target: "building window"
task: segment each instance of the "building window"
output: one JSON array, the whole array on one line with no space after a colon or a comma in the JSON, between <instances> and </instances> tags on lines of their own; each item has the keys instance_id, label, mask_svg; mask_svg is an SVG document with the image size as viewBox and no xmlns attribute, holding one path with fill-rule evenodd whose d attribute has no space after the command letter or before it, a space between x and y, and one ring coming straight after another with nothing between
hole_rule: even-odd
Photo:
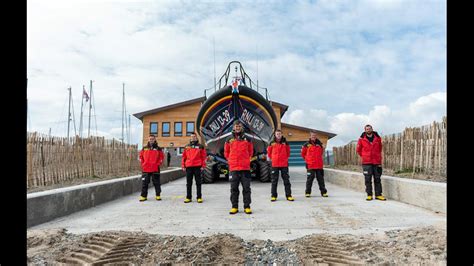
<instances>
[{"instance_id":1,"label":"building window","mask_svg":"<svg viewBox=\"0 0 474 266\"><path fill-rule=\"evenodd\" d=\"M174 136L182 136L182 122L175 122L174 125Z\"/></svg>"},{"instance_id":2,"label":"building window","mask_svg":"<svg viewBox=\"0 0 474 266\"><path fill-rule=\"evenodd\" d=\"M194 134L194 122L187 122L186 125L186 136L190 136L193 132Z\"/></svg>"},{"instance_id":3,"label":"building window","mask_svg":"<svg viewBox=\"0 0 474 266\"><path fill-rule=\"evenodd\" d=\"M165 137L169 137L170 135L170 123L168 122L163 122L162 125L162 136Z\"/></svg>"},{"instance_id":4,"label":"building window","mask_svg":"<svg viewBox=\"0 0 474 266\"><path fill-rule=\"evenodd\" d=\"M154 134L157 135L158 133L158 123L156 122L150 122L150 134Z\"/></svg>"}]
</instances>

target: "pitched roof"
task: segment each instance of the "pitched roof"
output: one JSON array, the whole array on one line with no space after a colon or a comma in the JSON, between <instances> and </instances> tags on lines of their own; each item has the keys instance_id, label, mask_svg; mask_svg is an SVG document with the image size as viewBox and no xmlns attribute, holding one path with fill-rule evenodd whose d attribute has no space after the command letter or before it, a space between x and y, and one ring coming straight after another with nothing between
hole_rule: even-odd
<instances>
[{"instance_id":1,"label":"pitched roof","mask_svg":"<svg viewBox=\"0 0 474 266\"><path fill-rule=\"evenodd\" d=\"M280 115L280 118L282 118L285 113L288 109L289 106L285 105L284 104L273 101L270 101L270 104L273 105L277 106L283 109L283 110Z\"/></svg>"},{"instance_id":2,"label":"pitched roof","mask_svg":"<svg viewBox=\"0 0 474 266\"><path fill-rule=\"evenodd\" d=\"M337 134L332 133L318 130L310 128L298 126L290 124L285 123L281 123L282 128L283 126L296 129L307 131L314 131L318 133L323 134L328 136L328 139L335 137Z\"/></svg>"},{"instance_id":3,"label":"pitched roof","mask_svg":"<svg viewBox=\"0 0 474 266\"><path fill-rule=\"evenodd\" d=\"M196 98L186 101L173 104L157 108L138 113L132 115L141 120L146 115L153 114L162 111L170 109L187 105L197 103L201 103L205 101L206 99L207 98L203 96L203 97Z\"/></svg>"}]
</instances>

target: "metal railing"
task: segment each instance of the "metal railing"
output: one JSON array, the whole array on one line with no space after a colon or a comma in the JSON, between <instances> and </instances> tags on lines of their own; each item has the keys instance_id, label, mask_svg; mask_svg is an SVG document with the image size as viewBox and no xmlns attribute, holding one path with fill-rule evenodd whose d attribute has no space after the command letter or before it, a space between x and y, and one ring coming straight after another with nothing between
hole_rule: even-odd
<instances>
[{"instance_id":1,"label":"metal railing","mask_svg":"<svg viewBox=\"0 0 474 266\"><path fill-rule=\"evenodd\" d=\"M231 64L239 64L240 68L240 72L241 76L240 77L243 84L248 87L255 90L263 96L264 96L267 101L271 101L269 100L269 96L268 89L265 87L259 87L258 84L254 83L250 77L247 74L243 68L241 63L238 61L231 61L228 65L227 69L226 70L219 80L214 85L214 86L207 89L204 89L204 96L207 100L208 97L207 92L212 89L214 89L214 93L215 92L229 85L230 69ZM235 66L235 70L236 74L235 79L237 76L237 66ZM265 94L260 93L260 90L265 90ZM219 89L216 89L216 85L217 87ZM247 86L247 82L248 80L248 84ZM255 87L256 89L253 88Z\"/></svg>"}]
</instances>

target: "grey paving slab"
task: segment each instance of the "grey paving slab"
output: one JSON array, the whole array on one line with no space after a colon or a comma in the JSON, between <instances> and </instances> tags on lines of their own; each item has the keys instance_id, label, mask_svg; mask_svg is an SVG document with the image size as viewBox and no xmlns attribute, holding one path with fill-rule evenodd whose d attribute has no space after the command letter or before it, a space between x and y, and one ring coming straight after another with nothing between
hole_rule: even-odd
<instances>
[{"instance_id":1,"label":"grey paving slab","mask_svg":"<svg viewBox=\"0 0 474 266\"><path fill-rule=\"evenodd\" d=\"M329 198L321 198L316 180L313 185L313 197L304 198L306 176L304 167L291 167L290 172L294 202L285 201L284 189L281 179L278 186L279 199L275 202L270 202L270 183L251 182L253 214L248 215L243 212L242 196L240 196L240 212L234 215L227 214L230 208L230 184L225 181L203 185L203 195L204 203L200 204L195 201L195 187L193 187L193 203L183 204L185 192L185 177L162 186L162 201L154 201L154 189L150 188L148 201L138 202L139 194L128 196L33 227L30 229L65 228L73 233L86 233L107 230L142 231L154 234L188 235L205 236L217 233L232 233L245 239L271 239L276 241L293 239L314 233L356 234L375 233L387 230L433 225L446 227L446 215L437 213L415 206L391 200L385 201L365 201L365 191L353 191L330 183L326 185L329 194Z\"/></svg>"}]
</instances>

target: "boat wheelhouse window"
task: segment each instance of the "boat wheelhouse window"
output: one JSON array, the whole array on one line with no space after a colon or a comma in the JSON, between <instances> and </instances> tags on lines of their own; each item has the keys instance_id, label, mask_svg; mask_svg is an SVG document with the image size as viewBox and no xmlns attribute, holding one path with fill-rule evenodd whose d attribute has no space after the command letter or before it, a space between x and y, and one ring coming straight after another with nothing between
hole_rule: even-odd
<instances>
[{"instance_id":1,"label":"boat wheelhouse window","mask_svg":"<svg viewBox=\"0 0 474 266\"><path fill-rule=\"evenodd\" d=\"M158 131L158 123L156 122L150 122L150 134L154 134L157 135Z\"/></svg>"},{"instance_id":2,"label":"boat wheelhouse window","mask_svg":"<svg viewBox=\"0 0 474 266\"><path fill-rule=\"evenodd\" d=\"M182 136L182 122L175 122L174 125L174 136Z\"/></svg>"},{"instance_id":3,"label":"boat wheelhouse window","mask_svg":"<svg viewBox=\"0 0 474 266\"><path fill-rule=\"evenodd\" d=\"M163 122L162 125L162 136L165 137L169 137L170 135L170 123L168 122Z\"/></svg>"},{"instance_id":4,"label":"boat wheelhouse window","mask_svg":"<svg viewBox=\"0 0 474 266\"><path fill-rule=\"evenodd\" d=\"M187 122L186 125L186 136L190 136L193 132L194 134L194 122Z\"/></svg>"}]
</instances>

